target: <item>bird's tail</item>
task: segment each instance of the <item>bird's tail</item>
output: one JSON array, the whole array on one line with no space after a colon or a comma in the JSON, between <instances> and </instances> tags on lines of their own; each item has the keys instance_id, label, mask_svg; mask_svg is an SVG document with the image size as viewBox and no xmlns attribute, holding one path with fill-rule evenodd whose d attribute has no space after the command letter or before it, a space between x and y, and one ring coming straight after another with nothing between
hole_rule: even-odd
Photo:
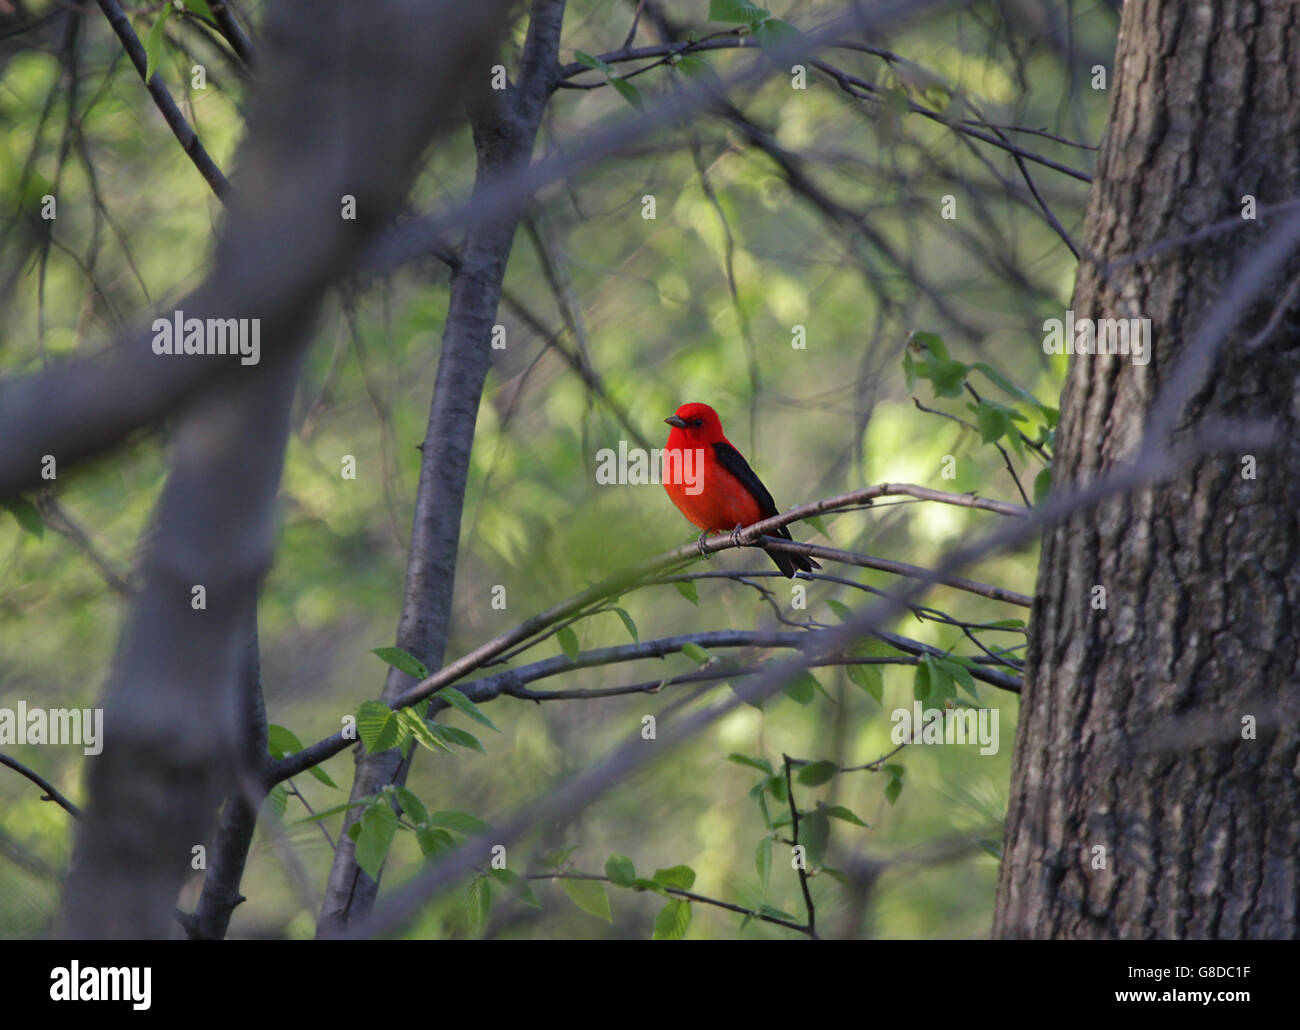
<instances>
[{"instance_id":1,"label":"bird's tail","mask_svg":"<svg viewBox=\"0 0 1300 1030\"><path fill-rule=\"evenodd\" d=\"M793 578L796 571L810 572L821 567L811 556L783 552L767 551L768 555L787 578ZM778 531L778 535L787 539L791 539L788 530L782 526Z\"/></svg>"}]
</instances>

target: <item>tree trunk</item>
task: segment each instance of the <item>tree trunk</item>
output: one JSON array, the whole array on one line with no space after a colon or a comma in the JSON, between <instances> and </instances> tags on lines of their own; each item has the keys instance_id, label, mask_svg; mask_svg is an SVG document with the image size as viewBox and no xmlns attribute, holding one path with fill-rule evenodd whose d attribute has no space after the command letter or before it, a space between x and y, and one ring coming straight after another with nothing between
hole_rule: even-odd
<instances>
[{"instance_id":1,"label":"tree trunk","mask_svg":"<svg viewBox=\"0 0 1300 1030\"><path fill-rule=\"evenodd\" d=\"M442 665L449 631L463 506L477 414L490 362L492 332L519 217L517 209L476 219L466 233L460 261L453 274L450 299L431 411L424 442L402 610L395 642L434 670ZM528 166L544 110L554 88L558 70L557 55L565 5L564 0L533 0L519 81L509 89L477 98L469 112L477 157L476 194L480 196L500 178ZM337 843L317 926L317 937L337 936L352 922L370 914L379 884L360 868L348 829L360 817L356 809L349 811ZM350 798L354 801L372 796L389 783L404 784L411 751L392 750L359 755ZM389 703L417 681L391 667L380 699Z\"/></svg>"},{"instance_id":2,"label":"tree trunk","mask_svg":"<svg viewBox=\"0 0 1300 1030\"><path fill-rule=\"evenodd\" d=\"M1187 398L1171 431L1174 444L1221 418L1271 418L1279 428L1279 447L1252 456L1228 450L1196 461L1153 489L1114 499L1045 533L1017 738L994 936L1047 938L1220 938L1300 936L1300 736L1296 716L1300 671L1300 309L1288 291L1300 270L1294 246L1220 345L1213 365ZM1239 265L1258 250L1284 216L1267 207L1300 196L1300 0L1127 0L1114 68L1115 90L1087 218L1085 249L1073 300L1074 317L1150 317L1154 355L1145 367L1125 357L1073 356L1063 396L1054 481L1080 484L1133 457L1155 397L1188 358L1190 342ZM1235 218L1241 223L1105 272L1088 254L1106 262ZM1247 194L1261 206L1258 220L1242 219Z\"/></svg>"}]
</instances>

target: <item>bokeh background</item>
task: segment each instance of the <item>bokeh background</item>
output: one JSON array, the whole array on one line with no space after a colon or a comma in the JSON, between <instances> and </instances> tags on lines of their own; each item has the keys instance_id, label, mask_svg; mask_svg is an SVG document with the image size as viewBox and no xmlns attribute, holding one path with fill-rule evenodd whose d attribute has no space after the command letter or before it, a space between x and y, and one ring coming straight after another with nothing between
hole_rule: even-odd
<instances>
[{"instance_id":1,"label":"bokeh background","mask_svg":"<svg viewBox=\"0 0 1300 1030\"><path fill-rule=\"evenodd\" d=\"M900 365L909 331L940 332L955 360L988 362L1047 404L1055 403L1064 364L1042 353L1041 322L1067 308L1077 262L1040 213L1010 155L909 109L908 104L1030 129L1095 146L1109 95L1091 84L1096 64L1109 69L1118 17L1111 3L983 3L913 21L875 42L916 65L839 52L831 60L879 89L873 100L853 98L816 70L801 91L782 73L734 103L858 222L829 219L726 119L706 116L666 131L540 196L515 241L500 320L507 329L477 421L449 659L616 570L695 536L658 485L597 486L596 452L639 434L662 446L664 417L685 401L705 400L718 409L728 433L784 507L876 482L908 482L1013 501L1020 498L999 454L957 423L919 410L914 401L969 419L965 399L935 398L927 382L909 391ZM420 453L447 302L448 271L432 259L337 293L324 314L301 384L282 487L278 550L259 605L264 687L270 719L311 742L380 690L386 669L370 649L393 644ZM104 345L125 322L171 306L204 275L222 209L176 145L103 20L90 17L77 47L79 88L70 108L56 38L0 39L0 373L14 376ZM610 852L631 856L639 870L690 864L700 894L799 913L799 884L780 854L765 888L754 865L765 827L749 791L759 775L727 755L795 756L861 765L890 750L888 711L912 703L912 669L887 668L883 708L836 669L817 672L827 696L739 710L566 824L547 826L511 867L535 869L536 854L573 845L573 869L600 873ZM130 580L166 470L165 431L65 477L41 499L42 536L0 512L0 705L93 706L112 657ZM834 821L829 853L888 861L860 913L832 876L813 879L820 923L834 933L887 937L978 937L989 932L1017 706L1014 696L980 685L981 700L1001 710L1001 751L983 758L975 747L906 748L904 790L890 805L882 774L845 773L799 798L849 806L869 827ZM409 784L429 805L498 820L605 753L675 697L665 693L596 701L493 701L488 712L502 733L479 732L487 753L419 754ZM31 938L51 929L71 847L69 816L10 771L0 772L0 936ZM924 503L886 504L825 519L826 534L800 523L794 537L926 566L997 516ZM219 165L231 171L249 87L179 18L169 31L162 72ZM612 891L612 924L579 911L553 883L537 882L538 910L498 897L483 934L512 937L649 937L658 898ZM669 585L643 589L621 599L644 639L694 630L773 625L771 609L746 585L704 580L695 605ZM295 890L266 834L257 834L231 936L311 936L317 914ZM555 152L630 109L612 89L560 90L550 105L540 150ZM411 212L437 210L467 194L475 167L467 129L440 142L409 201ZM570 3L561 58L618 49L630 24L631 4ZM327 837L294 796L278 819L317 890L330 864ZM79 747L5 747L79 801L85 766ZM548 679L539 688L612 686L691 670L681 656ZM1068 231L1079 234L1088 184L1030 162L1034 183ZM697 904L690 937L789 937L789 932ZM1032 594L1037 553L1029 549L970 569L971 577ZM940 588L928 602L972 622L1028 616L1025 611ZM463 898L451 894L429 908L413 935L472 936ZM812 583L797 619L835 623L828 598L861 608L865 594L834 583ZM1011 133L1023 147L1087 173L1094 151L1041 135ZM906 617L890 628L919 641L971 653L958 630ZM584 649L628 641L622 621L607 613L575 626ZM774 13L805 29L841 12L841 4L771 2ZM412 835L399 833L384 878L389 885L410 876L423 861ZM661 4L676 22L711 30L706 3ZM317 811L345 796L305 776L294 785ZM674 85L674 70L659 68L633 79L649 101ZM57 217L43 237L28 216L47 192L57 196ZM770 569L762 554L720 554L708 568ZM722 75L748 55L720 49L704 56ZM827 569L874 588L895 582L883 573ZM324 768L346 790L353 759L345 752ZM1011 455L1027 490L1042 463ZM208 89L188 89L194 62L206 64ZM142 38L158 8L134 5ZM553 637L516 661L560 653ZM340 477L344 455L356 457L356 480ZM789 607L786 581L764 580ZM492 607L493 587L506 587L506 609ZM944 196L955 198L956 218L940 216Z\"/></svg>"}]
</instances>

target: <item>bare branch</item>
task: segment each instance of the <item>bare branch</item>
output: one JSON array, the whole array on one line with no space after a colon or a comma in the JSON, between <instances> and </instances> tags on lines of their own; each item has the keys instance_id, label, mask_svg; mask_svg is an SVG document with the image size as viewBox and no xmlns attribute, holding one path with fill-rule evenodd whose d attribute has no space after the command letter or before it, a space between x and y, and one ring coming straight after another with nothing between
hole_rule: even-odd
<instances>
[{"instance_id":1,"label":"bare branch","mask_svg":"<svg viewBox=\"0 0 1300 1030\"><path fill-rule=\"evenodd\" d=\"M56 802L75 818L81 818L81 810L46 779L19 761L4 753L0 753L0 765L4 765L16 771L41 788L44 792L42 799Z\"/></svg>"}]
</instances>

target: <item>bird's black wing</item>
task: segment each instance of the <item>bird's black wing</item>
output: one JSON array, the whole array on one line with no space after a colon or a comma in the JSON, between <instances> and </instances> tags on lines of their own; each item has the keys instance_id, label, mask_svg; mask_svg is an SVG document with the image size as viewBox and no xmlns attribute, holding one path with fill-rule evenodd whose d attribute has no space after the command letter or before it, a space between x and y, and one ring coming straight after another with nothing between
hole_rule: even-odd
<instances>
[{"instance_id":1,"label":"bird's black wing","mask_svg":"<svg viewBox=\"0 0 1300 1030\"><path fill-rule=\"evenodd\" d=\"M726 442L714 442L712 446L718 462L741 483L757 502L764 518L779 514L775 504L770 494L738 450Z\"/></svg>"},{"instance_id":2,"label":"bird's black wing","mask_svg":"<svg viewBox=\"0 0 1300 1030\"><path fill-rule=\"evenodd\" d=\"M717 461L742 484L758 503L763 519L779 514L773 498L741 454L729 443L718 442L712 444ZM768 551L769 556L787 578L793 577L796 570L811 571L821 566L809 556ZM775 530L775 535L790 540L791 536L787 527L783 526Z\"/></svg>"}]
</instances>

